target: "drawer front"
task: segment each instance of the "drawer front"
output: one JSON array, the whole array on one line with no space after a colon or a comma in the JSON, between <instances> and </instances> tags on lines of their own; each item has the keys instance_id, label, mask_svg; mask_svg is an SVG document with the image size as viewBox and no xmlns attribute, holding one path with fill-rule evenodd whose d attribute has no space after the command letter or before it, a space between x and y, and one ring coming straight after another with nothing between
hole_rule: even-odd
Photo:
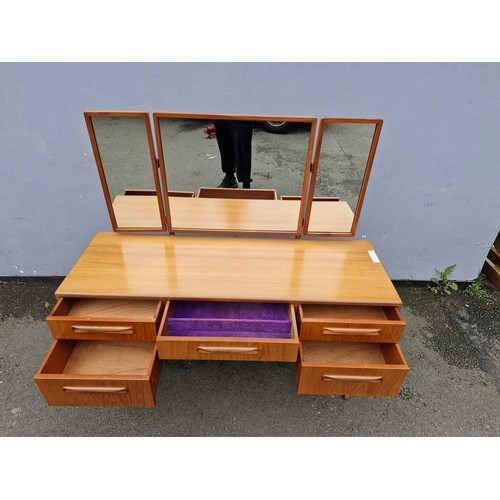
<instances>
[{"instance_id":1,"label":"drawer front","mask_svg":"<svg viewBox=\"0 0 500 500\"><path fill-rule=\"evenodd\" d=\"M303 351L301 346L296 367L297 377L297 393L302 394L312 394L354 396L397 396L409 370L398 345L390 346L393 352L392 357L397 361L389 364L382 364L356 363L310 363L304 361Z\"/></svg>"},{"instance_id":2,"label":"drawer front","mask_svg":"<svg viewBox=\"0 0 500 500\"><path fill-rule=\"evenodd\" d=\"M297 362L299 344L295 312L293 305L289 304L289 317L291 321L291 329L289 338L253 338L249 337L243 338L234 337L174 336L169 336L167 320L172 313L172 304L167 301L157 340L157 346L160 359L219 360L246 361L278 361Z\"/></svg>"},{"instance_id":3,"label":"drawer front","mask_svg":"<svg viewBox=\"0 0 500 500\"><path fill-rule=\"evenodd\" d=\"M335 319L323 317L317 317L315 318L305 315L303 306L299 305L298 311L299 333L300 340L311 341L363 342L373 342L396 343L400 340L406 325L398 309L389 307L381 308L376 308L382 311L386 311L387 315L385 319L370 320L371 319L356 319L356 307L353 308L352 318L343 318Z\"/></svg>"},{"instance_id":4,"label":"drawer front","mask_svg":"<svg viewBox=\"0 0 500 500\"><path fill-rule=\"evenodd\" d=\"M41 392L50 406L110 406L151 407L155 405L154 398L155 390L148 381L126 380L107 381L94 379L73 378L61 379L52 379L46 377L35 380Z\"/></svg>"},{"instance_id":5,"label":"drawer front","mask_svg":"<svg viewBox=\"0 0 500 500\"><path fill-rule=\"evenodd\" d=\"M159 356L162 359L220 360L259 361L284 361L293 362L297 361L299 340L267 341L252 341L222 338L177 338L159 337L157 341Z\"/></svg>"},{"instance_id":6,"label":"drawer front","mask_svg":"<svg viewBox=\"0 0 500 500\"><path fill-rule=\"evenodd\" d=\"M163 308L162 302L156 300L154 304L150 301L145 302L137 301L88 300L88 302L99 303L113 302L130 303L128 313L120 312L113 316L112 307L107 310L104 306L99 309L97 305L93 308L89 306L86 316L71 313L71 307L78 299L61 298L46 319L53 338L58 339L103 340L123 340L154 341L156 338ZM149 309L148 318L141 316L142 309ZM102 317L108 312L109 317ZM142 304L148 304L147 308ZM122 305L122 311L126 307Z\"/></svg>"},{"instance_id":7,"label":"drawer front","mask_svg":"<svg viewBox=\"0 0 500 500\"><path fill-rule=\"evenodd\" d=\"M149 407L154 406L156 393L162 368L162 362L159 358L156 346L152 351L151 359L147 371L144 375L93 375L65 373L62 367L74 341L68 340L56 340L49 351L34 379L48 404L56 406L120 406Z\"/></svg>"},{"instance_id":8,"label":"drawer front","mask_svg":"<svg viewBox=\"0 0 500 500\"><path fill-rule=\"evenodd\" d=\"M297 393L302 394L376 396L396 396L399 392L408 370L401 368L382 369L360 368L335 368L324 366L306 366L302 365L297 369L298 385Z\"/></svg>"}]
</instances>

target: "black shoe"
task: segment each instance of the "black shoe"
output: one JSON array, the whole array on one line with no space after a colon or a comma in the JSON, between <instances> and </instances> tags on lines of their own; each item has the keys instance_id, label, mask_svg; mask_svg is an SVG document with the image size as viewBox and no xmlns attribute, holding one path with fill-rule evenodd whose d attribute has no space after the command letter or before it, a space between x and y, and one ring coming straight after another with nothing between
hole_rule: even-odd
<instances>
[{"instance_id":1,"label":"black shoe","mask_svg":"<svg viewBox=\"0 0 500 500\"><path fill-rule=\"evenodd\" d=\"M221 183L218 187L221 188L238 188L238 183L235 177L231 177L225 176Z\"/></svg>"},{"instance_id":2,"label":"black shoe","mask_svg":"<svg viewBox=\"0 0 500 500\"><path fill-rule=\"evenodd\" d=\"M250 182L243 182L243 188L246 189L250 189Z\"/></svg>"}]
</instances>

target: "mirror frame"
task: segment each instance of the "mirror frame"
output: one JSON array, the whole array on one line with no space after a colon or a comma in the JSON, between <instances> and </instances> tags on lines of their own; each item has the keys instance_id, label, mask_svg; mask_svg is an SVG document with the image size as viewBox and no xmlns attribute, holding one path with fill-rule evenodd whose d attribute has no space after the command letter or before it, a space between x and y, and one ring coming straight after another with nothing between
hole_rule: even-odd
<instances>
[{"instance_id":1,"label":"mirror frame","mask_svg":"<svg viewBox=\"0 0 500 500\"><path fill-rule=\"evenodd\" d=\"M250 115L207 113L153 112L156 143L158 151L160 170L162 177L164 201L167 229L170 234L181 233L213 234L274 235L286 235L300 237L304 221L303 217L305 208L308 183L312 166L312 160L318 119L316 117L263 115ZM172 217L170 209L164 152L161 136L160 123L161 118L204 120L218 119L225 120L270 121L285 121L301 123L307 123L311 126L301 191L301 201L297 217L297 226L294 231L284 230L231 230L223 228L218 228L215 222L213 228L208 229L176 227L172 223Z\"/></svg>"},{"instance_id":2,"label":"mirror frame","mask_svg":"<svg viewBox=\"0 0 500 500\"><path fill-rule=\"evenodd\" d=\"M158 161L156 157L150 120L148 112L140 111L85 111L84 116L98 171L103 190L108 211L112 226L114 232L166 232L165 213L162 194L158 172ZM161 226L145 227L122 227L118 225L113 208L113 202L110 195L105 173L92 121L92 117L100 117L98 116L121 117L127 117L142 118L144 122L149 151L157 201Z\"/></svg>"},{"instance_id":3,"label":"mirror frame","mask_svg":"<svg viewBox=\"0 0 500 500\"><path fill-rule=\"evenodd\" d=\"M381 131L383 120L376 118L338 118L328 117L321 119L319 125L318 138L315 150L316 152L312 169L311 179L308 192L304 225L304 236L351 237L355 235L364 200L365 195L373 163ZM309 226L315 187L321 155L321 147L326 124L332 123L347 123L374 124L375 128L363 176L359 195L354 214L351 230L347 232L309 231Z\"/></svg>"}]
</instances>

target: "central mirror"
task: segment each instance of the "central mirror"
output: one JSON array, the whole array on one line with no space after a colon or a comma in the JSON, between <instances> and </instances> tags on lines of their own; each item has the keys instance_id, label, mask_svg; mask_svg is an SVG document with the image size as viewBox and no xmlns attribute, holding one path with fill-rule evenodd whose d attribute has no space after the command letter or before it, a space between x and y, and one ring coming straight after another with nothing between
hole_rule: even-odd
<instances>
[{"instance_id":1,"label":"central mirror","mask_svg":"<svg viewBox=\"0 0 500 500\"><path fill-rule=\"evenodd\" d=\"M165 204L168 230L172 232L270 233L300 235L316 125L316 118L292 117L191 114L158 112L153 115L160 165L165 175Z\"/></svg>"}]
</instances>

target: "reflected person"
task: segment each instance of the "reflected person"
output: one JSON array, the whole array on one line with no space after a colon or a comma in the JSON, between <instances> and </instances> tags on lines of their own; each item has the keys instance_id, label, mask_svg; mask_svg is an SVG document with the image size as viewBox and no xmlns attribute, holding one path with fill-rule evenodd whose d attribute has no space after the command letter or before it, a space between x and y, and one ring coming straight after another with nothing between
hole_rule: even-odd
<instances>
[{"instance_id":1,"label":"reflected person","mask_svg":"<svg viewBox=\"0 0 500 500\"><path fill-rule=\"evenodd\" d=\"M250 188L251 178L251 158L252 152L251 147L253 131L253 125L252 121L238 120L214 120L214 125L216 137L221 157L221 167L225 176L218 187L223 188L238 188L238 181L242 183L244 188Z\"/></svg>"}]
</instances>

